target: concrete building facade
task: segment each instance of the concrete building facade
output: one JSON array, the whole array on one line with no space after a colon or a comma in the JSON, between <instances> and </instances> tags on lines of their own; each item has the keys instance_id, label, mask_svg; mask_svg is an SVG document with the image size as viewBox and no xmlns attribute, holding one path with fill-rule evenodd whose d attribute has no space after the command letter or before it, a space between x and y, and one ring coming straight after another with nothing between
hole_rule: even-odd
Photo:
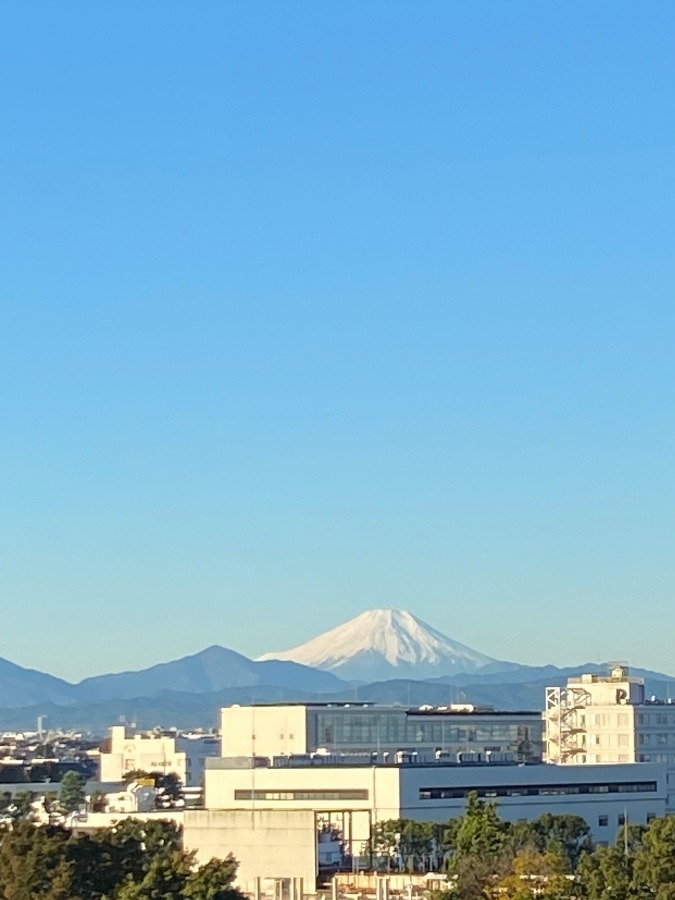
<instances>
[{"instance_id":1,"label":"concrete building facade","mask_svg":"<svg viewBox=\"0 0 675 900\"><path fill-rule=\"evenodd\" d=\"M563 765L523 760L534 753L542 726L541 713L504 713L470 708L409 710L392 707L300 704L223 708L222 755L205 758L203 808L170 813L183 824L185 847L195 851L200 862L232 853L240 862L237 885L253 893L259 879L301 879L309 892L314 890L317 877L338 867L369 867L368 845L374 822L402 818L443 823L463 813L470 792L497 803L500 817L513 822L532 820L546 812L578 815L588 823L595 842L610 843L625 820L640 825L665 814L667 789L665 761L624 762L566 758ZM124 730L111 733L111 749L118 748L117 767L180 771L181 762L170 755L177 747L153 745L130 741ZM82 827L101 827L105 815L93 814ZM639 701L639 691L626 696ZM136 815L160 816L159 812Z\"/></svg>"},{"instance_id":2,"label":"concrete building facade","mask_svg":"<svg viewBox=\"0 0 675 900\"><path fill-rule=\"evenodd\" d=\"M461 753L481 757L507 757L515 761L530 762L541 760L543 752L543 725L539 711L502 712L465 705L413 708L343 703L339 704L265 704L249 706L231 706L221 709L221 757L260 756L269 757L311 754L321 750L332 754L389 753L408 751L431 757L438 752L454 757Z\"/></svg>"},{"instance_id":3,"label":"concrete building facade","mask_svg":"<svg viewBox=\"0 0 675 900\"><path fill-rule=\"evenodd\" d=\"M109 737L106 749L101 751L99 758L99 777L102 782L119 782L131 771L156 772L163 774L175 773L186 787L197 786L202 783L205 759L219 755L220 741L213 735L182 736L175 734L139 733L132 735L124 725L109 728Z\"/></svg>"},{"instance_id":4,"label":"concrete building facade","mask_svg":"<svg viewBox=\"0 0 675 900\"><path fill-rule=\"evenodd\" d=\"M570 678L565 688L546 688L545 733L545 757L549 762L574 765L640 762L662 763L666 770L668 812L675 812L675 704L645 697L644 679L630 676L627 667L617 665L609 675L584 674Z\"/></svg>"},{"instance_id":5,"label":"concrete building facade","mask_svg":"<svg viewBox=\"0 0 675 900\"><path fill-rule=\"evenodd\" d=\"M264 892L271 893L269 883L291 878L301 879L309 893L314 893L318 868L318 849L315 814L309 809L277 810L262 809L242 810L209 810L185 811L182 823L185 849L196 853L196 859L199 864L204 864L214 857L223 859L231 852L239 862L235 884L242 890L254 895L257 878L261 880Z\"/></svg>"},{"instance_id":6,"label":"concrete building facade","mask_svg":"<svg viewBox=\"0 0 675 900\"><path fill-rule=\"evenodd\" d=\"M212 810L309 810L327 823L334 821L336 814L350 813L351 830L367 839L371 822L399 818L444 822L463 813L469 793L476 792L480 797L497 802L500 816L509 821L531 820L546 812L578 815L586 820L596 841L607 842L613 840L626 815L630 822L644 824L665 813L665 766L657 764L599 766L528 764L450 764L446 763L353 765L318 761L294 766L283 760L213 759L207 762L205 777L205 806Z\"/></svg>"}]
</instances>

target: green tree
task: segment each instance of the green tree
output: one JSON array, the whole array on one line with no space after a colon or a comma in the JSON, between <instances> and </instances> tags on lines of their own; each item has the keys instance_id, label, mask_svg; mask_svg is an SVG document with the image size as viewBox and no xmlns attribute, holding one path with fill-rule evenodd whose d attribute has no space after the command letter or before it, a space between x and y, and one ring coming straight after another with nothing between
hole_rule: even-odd
<instances>
[{"instance_id":1,"label":"green tree","mask_svg":"<svg viewBox=\"0 0 675 900\"><path fill-rule=\"evenodd\" d=\"M536 819L527 823L520 823L534 845L542 853L547 851L558 852L558 847L562 851L567 862L566 872L575 871L582 853L590 852L593 847L589 826L584 819L577 815L544 813Z\"/></svg>"},{"instance_id":2,"label":"green tree","mask_svg":"<svg viewBox=\"0 0 675 900\"><path fill-rule=\"evenodd\" d=\"M627 900L634 897L631 886L631 874L628 868L622 851L615 846L610 847L600 846L593 853L585 854L581 858L577 871L579 882L583 890L583 896L589 900Z\"/></svg>"},{"instance_id":3,"label":"green tree","mask_svg":"<svg viewBox=\"0 0 675 900\"><path fill-rule=\"evenodd\" d=\"M215 860L196 868L194 854L182 850L180 829L170 822L139 822L129 820L90 835L76 834L60 826L37 826L25 819L0 828L0 900L189 900L245 900L233 886L238 863L230 856L224 860Z\"/></svg>"},{"instance_id":4,"label":"green tree","mask_svg":"<svg viewBox=\"0 0 675 900\"><path fill-rule=\"evenodd\" d=\"M432 857L435 855L434 847L435 830L432 823L407 819L402 819L401 824L399 851L403 861L403 867L410 871L423 871L430 867Z\"/></svg>"},{"instance_id":5,"label":"green tree","mask_svg":"<svg viewBox=\"0 0 675 900\"><path fill-rule=\"evenodd\" d=\"M653 821L644 833L641 845L635 854L632 886L637 896L644 896L637 891L643 891L645 896L654 897L658 900L672 900L675 896L675 817L667 816Z\"/></svg>"},{"instance_id":6,"label":"green tree","mask_svg":"<svg viewBox=\"0 0 675 900\"><path fill-rule=\"evenodd\" d=\"M0 896L5 900L70 900L76 900L77 896L72 883L72 870L65 853L65 846L70 838L70 833L59 827L47 826L37 827L27 820L21 820L3 831L0 843Z\"/></svg>"},{"instance_id":7,"label":"green tree","mask_svg":"<svg viewBox=\"0 0 675 900\"><path fill-rule=\"evenodd\" d=\"M540 900L561 900L575 896L574 884L566 875L567 861L564 854L558 850L542 852L532 844L519 850L513 859L510 872L499 881L495 891L496 895L505 900L529 900L536 897Z\"/></svg>"},{"instance_id":8,"label":"green tree","mask_svg":"<svg viewBox=\"0 0 675 900\"><path fill-rule=\"evenodd\" d=\"M177 801L183 797L183 785L177 774L172 772L164 774L157 771L147 772L143 770L133 770L123 775L123 780L127 785L134 781L151 781L157 791L157 808L164 808L174 807Z\"/></svg>"},{"instance_id":9,"label":"green tree","mask_svg":"<svg viewBox=\"0 0 675 900\"><path fill-rule=\"evenodd\" d=\"M111 844L111 829L103 829L92 834L83 834L73 838L66 850L71 867L74 894L87 900L98 900L115 897L118 886L125 873L123 864L122 853L116 853Z\"/></svg>"},{"instance_id":10,"label":"green tree","mask_svg":"<svg viewBox=\"0 0 675 900\"><path fill-rule=\"evenodd\" d=\"M496 804L491 801L487 802L479 798L476 792L471 792L468 797L466 809L461 819L454 838L454 850L455 856L479 857L488 860L499 860L508 847L510 831L509 825L499 818Z\"/></svg>"},{"instance_id":11,"label":"green tree","mask_svg":"<svg viewBox=\"0 0 675 900\"><path fill-rule=\"evenodd\" d=\"M379 861L385 861L388 869L393 868L397 869L401 866L400 845L400 835L402 823L402 819L391 819L375 822L372 827L371 836L368 845L367 851L373 858L373 862L376 866Z\"/></svg>"},{"instance_id":12,"label":"green tree","mask_svg":"<svg viewBox=\"0 0 675 900\"><path fill-rule=\"evenodd\" d=\"M182 848L181 830L175 823L167 821L149 821L143 822L130 819L126 819L116 825L100 838L103 843L104 859L114 876L115 871L121 874L121 880L127 878L136 883L143 880L152 861L158 858L170 857Z\"/></svg>"},{"instance_id":13,"label":"green tree","mask_svg":"<svg viewBox=\"0 0 675 900\"><path fill-rule=\"evenodd\" d=\"M86 778L82 773L71 771L65 774L62 780L59 792L59 805L63 813L67 815L77 811L83 807L85 803L85 794Z\"/></svg>"},{"instance_id":14,"label":"green tree","mask_svg":"<svg viewBox=\"0 0 675 900\"><path fill-rule=\"evenodd\" d=\"M174 822L166 820L139 822L127 818L122 824L128 833L140 838L143 848L151 857L162 856L169 856L182 848L182 829Z\"/></svg>"},{"instance_id":15,"label":"green tree","mask_svg":"<svg viewBox=\"0 0 675 900\"><path fill-rule=\"evenodd\" d=\"M149 865L140 882L127 881L121 888L118 894L118 900L176 900L184 897L184 893L191 871L192 855L177 850L169 854L159 854L152 857Z\"/></svg>"},{"instance_id":16,"label":"green tree","mask_svg":"<svg viewBox=\"0 0 675 900\"><path fill-rule=\"evenodd\" d=\"M135 781L142 781L150 779L154 782L156 782L157 773L150 773L144 770L139 769L135 769L125 773L122 778L123 782L127 785Z\"/></svg>"},{"instance_id":17,"label":"green tree","mask_svg":"<svg viewBox=\"0 0 675 900\"><path fill-rule=\"evenodd\" d=\"M155 779L155 785L158 792L157 801L158 808L174 807L177 801L181 799L183 795L183 785L177 774L173 773L168 773L164 775L157 775Z\"/></svg>"},{"instance_id":18,"label":"green tree","mask_svg":"<svg viewBox=\"0 0 675 900\"><path fill-rule=\"evenodd\" d=\"M448 870L455 878L458 896L465 900L492 897L494 883L510 871L513 852L510 836L510 826L498 817L496 803L481 800L475 791L468 795L466 809L452 835L453 845Z\"/></svg>"},{"instance_id":19,"label":"green tree","mask_svg":"<svg viewBox=\"0 0 675 900\"><path fill-rule=\"evenodd\" d=\"M373 862L376 866L386 862L387 869L419 871L431 870L439 865L443 855L442 847L444 826L433 823L402 818L386 820L374 823L366 851L373 856Z\"/></svg>"},{"instance_id":20,"label":"green tree","mask_svg":"<svg viewBox=\"0 0 675 900\"><path fill-rule=\"evenodd\" d=\"M636 855L642 847L646 830L643 826L633 825L625 825L619 831L615 842L611 847L599 846L592 852L583 853L576 870L577 876L585 897L589 900L631 900L640 896L639 890L635 886L634 870Z\"/></svg>"},{"instance_id":21,"label":"green tree","mask_svg":"<svg viewBox=\"0 0 675 900\"><path fill-rule=\"evenodd\" d=\"M43 798L42 805L44 810L48 817L48 821L51 823L60 821L58 795L54 792L47 792Z\"/></svg>"},{"instance_id":22,"label":"green tree","mask_svg":"<svg viewBox=\"0 0 675 900\"><path fill-rule=\"evenodd\" d=\"M8 811L11 817L16 820L34 820L35 814L32 805L35 799L35 795L29 791L21 791L14 795L8 808Z\"/></svg>"},{"instance_id":23,"label":"green tree","mask_svg":"<svg viewBox=\"0 0 675 900\"><path fill-rule=\"evenodd\" d=\"M213 859L201 866L188 877L184 892L185 900L244 900L243 896L233 885L238 865L237 861L230 855L225 859Z\"/></svg>"}]
</instances>

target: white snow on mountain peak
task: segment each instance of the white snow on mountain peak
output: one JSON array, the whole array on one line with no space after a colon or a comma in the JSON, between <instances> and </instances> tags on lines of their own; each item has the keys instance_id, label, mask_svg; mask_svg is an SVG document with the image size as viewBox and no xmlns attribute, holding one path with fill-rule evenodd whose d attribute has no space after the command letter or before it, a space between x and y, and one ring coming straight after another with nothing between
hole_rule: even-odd
<instances>
[{"instance_id":1,"label":"white snow on mountain peak","mask_svg":"<svg viewBox=\"0 0 675 900\"><path fill-rule=\"evenodd\" d=\"M390 678L413 674L417 677L433 677L460 671L473 671L495 660L448 637L420 620L407 611L391 609L375 609L367 611L303 644L289 650L268 653L259 658L290 660L314 667L333 671L341 677L362 678Z\"/></svg>"}]
</instances>

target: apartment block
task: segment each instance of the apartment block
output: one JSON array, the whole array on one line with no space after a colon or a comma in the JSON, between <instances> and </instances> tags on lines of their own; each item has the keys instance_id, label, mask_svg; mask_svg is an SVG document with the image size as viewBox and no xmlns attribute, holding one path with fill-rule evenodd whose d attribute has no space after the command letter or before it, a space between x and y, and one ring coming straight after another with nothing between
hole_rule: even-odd
<instances>
[{"instance_id":1,"label":"apartment block","mask_svg":"<svg viewBox=\"0 0 675 900\"><path fill-rule=\"evenodd\" d=\"M570 678L565 688L550 687L546 690L545 729L544 733L545 757L548 762L564 764L660 763L666 766L668 812L675 812L675 705L668 700L646 699L644 679L630 675L627 666L617 666L606 676L588 673Z\"/></svg>"}]
</instances>

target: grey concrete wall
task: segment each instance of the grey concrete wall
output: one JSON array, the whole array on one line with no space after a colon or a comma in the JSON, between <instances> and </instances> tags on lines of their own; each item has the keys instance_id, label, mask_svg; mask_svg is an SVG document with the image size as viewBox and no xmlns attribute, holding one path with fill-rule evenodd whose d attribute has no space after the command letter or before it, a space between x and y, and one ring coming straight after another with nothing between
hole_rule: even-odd
<instances>
[{"instance_id":1,"label":"grey concrete wall","mask_svg":"<svg viewBox=\"0 0 675 900\"><path fill-rule=\"evenodd\" d=\"M212 857L225 858L230 852L239 862L237 885L243 890L253 892L256 875L262 878L303 878L306 890L313 891L316 878L316 839L314 813L307 810L192 810L184 813L184 845L187 850L196 850L199 864L207 863Z\"/></svg>"}]
</instances>

